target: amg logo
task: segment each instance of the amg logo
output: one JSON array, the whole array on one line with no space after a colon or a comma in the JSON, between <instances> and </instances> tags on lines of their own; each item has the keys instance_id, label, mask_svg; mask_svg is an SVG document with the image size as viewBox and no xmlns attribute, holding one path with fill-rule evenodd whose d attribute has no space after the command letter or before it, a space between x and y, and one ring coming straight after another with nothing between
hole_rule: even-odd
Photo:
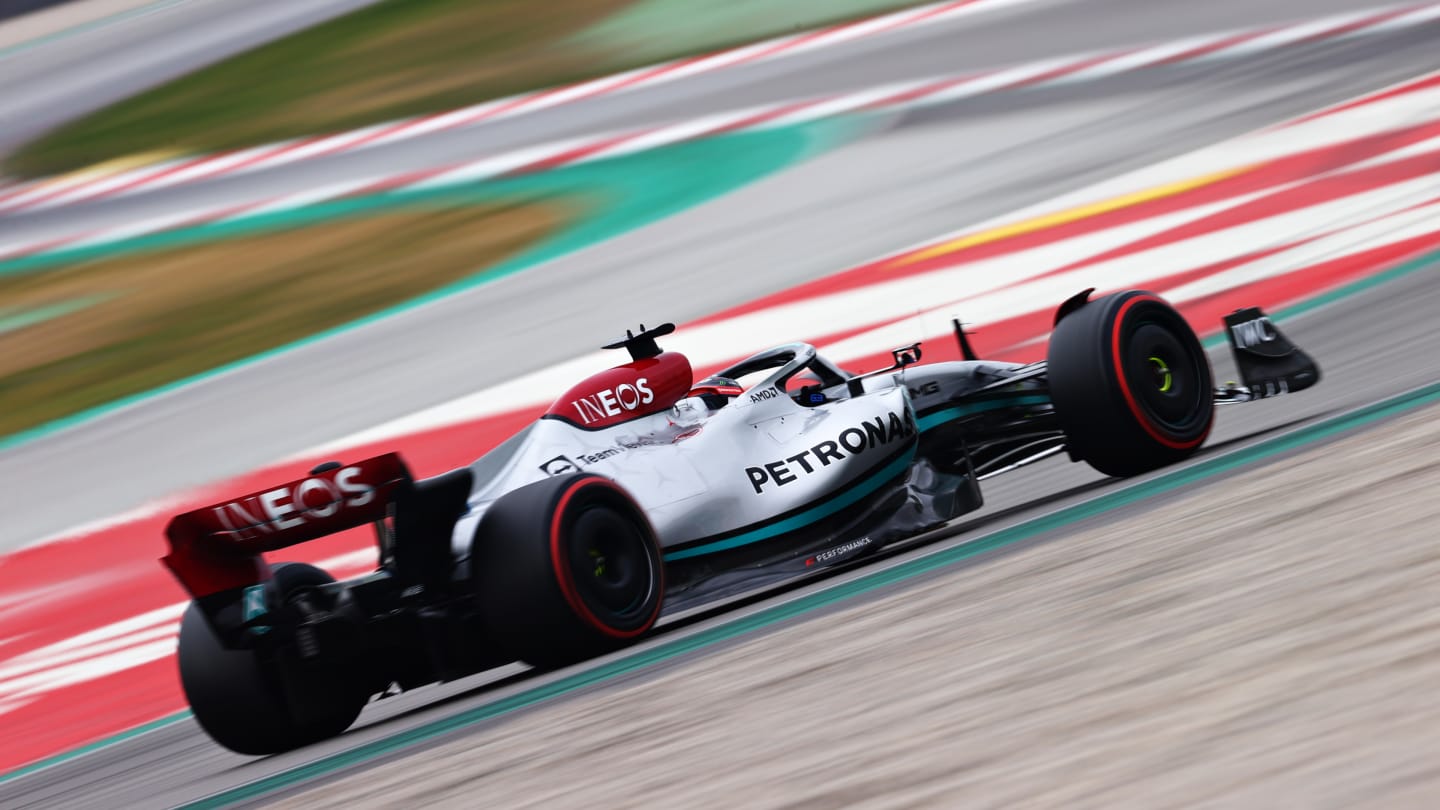
<instances>
[{"instance_id":1,"label":"amg logo","mask_svg":"<svg viewBox=\"0 0 1440 810\"><path fill-rule=\"evenodd\" d=\"M939 382L932 380L913 387L908 388L909 395L913 399L918 399L923 397L932 396L940 393L941 389Z\"/></svg>"},{"instance_id":2,"label":"amg logo","mask_svg":"<svg viewBox=\"0 0 1440 810\"><path fill-rule=\"evenodd\" d=\"M594 394L577 399L571 403L584 424L588 425L612 417L618 416L627 411L633 411L654 401L654 395L647 378L641 377L632 385L624 382L613 389L606 389Z\"/></svg>"},{"instance_id":3,"label":"amg logo","mask_svg":"<svg viewBox=\"0 0 1440 810\"><path fill-rule=\"evenodd\" d=\"M757 467L748 467L745 472L756 494L760 494L767 483L779 487L799 480L798 475L810 475L819 467L827 467L832 463L915 435L916 429L910 414L907 410L899 414L890 413L842 431L835 440L821 442L795 455Z\"/></svg>"},{"instance_id":4,"label":"amg logo","mask_svg":"<svg viewBox=\"0 0 1440 810\"><path fill-rule=\"evenodd\" d=\"M1230 326L1230 328L1237 346L1248 349L1260 344L1274 341L1279 335L1267 317L1263 317Z\"/></svg>"}]
</instances>

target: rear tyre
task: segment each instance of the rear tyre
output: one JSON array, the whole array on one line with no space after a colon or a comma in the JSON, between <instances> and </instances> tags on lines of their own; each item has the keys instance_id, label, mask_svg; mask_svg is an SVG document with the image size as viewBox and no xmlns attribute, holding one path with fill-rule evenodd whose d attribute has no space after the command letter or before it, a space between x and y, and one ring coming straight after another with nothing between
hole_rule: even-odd
<instances>
[{"instance_id":1,"label":"rear tyre","mask_svg":"<svg viewBox=\"0 0 1440 810\"><path fill-rule=\"evenodd\" d=\"M340 734L352 724L369 697L337 683L289 684L307 696L305 718L296 717L286 700L283 676L277 661L255 649L225 648L193 602L183 616L179 637L178 658L182 687L198 723L217 743L240 754L265 755L289 750ZM270 604L279 604L304 589L332 583L334 579L321 569L298 563L278 563L272 570Z\"/></svg>"},{"instance_id":2,"label":"rear tyre","mask_svg":"<svg viewBox=\"0 0 1440 810\"><path fill-rule=\"evenodd\" d=\"M594 474L573 474L546 479L505 494L486 511L472 540L472 579L478 605L490 634L507 654L539 668L562 666L624 646L650 630L658 617L663 596L663 563L655 534L643 512L615 482Z\"/></svg>"},{"instance_id":3,"label":"rear tyre","mask_svg":"<svg viewBox=\"0 0 1440 810\"><path fill-rule=\"evenodd\" d=\"M1176 462L1195 453L1209 434L1214 418L1213 379L1207 356L1192 329L1177 311L1151 292L1129 291L1095 300L1064 316L1052 333L1046 368L1053 404L1072 456L1111 476L1132 476Z\"/></svg>"}]
</instances>

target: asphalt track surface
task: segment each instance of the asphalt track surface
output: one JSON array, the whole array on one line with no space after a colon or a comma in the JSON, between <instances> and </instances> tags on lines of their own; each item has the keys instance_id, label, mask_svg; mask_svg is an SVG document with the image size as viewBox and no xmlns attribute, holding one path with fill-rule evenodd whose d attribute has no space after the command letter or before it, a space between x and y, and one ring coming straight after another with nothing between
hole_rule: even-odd
<instances>
[{"instance_id":1,"label":"asphalt track surface","mask_svg":"<svg viewBox=\"0 0 1440 810\"><path fill-rule=\"evenodd\" d=\"M7 151L64 122L211 63L371 3L376 0L156 0L151 3L38 41L0 49L0 152Z\"/></svg>"},{"instance_id":2,"label":"asphalt track surface","mask_svg":"<svg viewBox=\"0 0 1440 810\"><path fill-rule=\"evenodd\" d=\"M166 807L193 802L406 732L422 732L429 725L590 668L591 664L553 674L526 678L516 666L450 684L422 689L369 706L355 729L340 738L296 752L262 759L239 757L216 747L188 718L115 743L0 786L8 807ZM1417 317L1376 319L1374 312L1418 313L1440 305L1440 297L1431 266L1286 320L1283 329L1324 362L1325 383L1303 395L1222 410L1213 439L1195 462L1202 463L1440 378L1440 335ZM940 533L934 541L895 560L904 560L975 540L1097 496L1143 486L1155 476L1124 482L1100 478L1082 466L1052 461L986 482L986 510ZM815 590L839 585L867 570L864 566L851 574L720 614L665 634L638 649L690 636ZM340 768L324 767L269 798L292 793L365 766L363 761ZM499 719L424 738L423 744L386 755L385 759L459 739ZM1087 525L1077 522L1029 541L1064 545L1067 535ZM1142 501L1099 518L1105 521L1149 508L1153 502ZM1231 371L1223 352L1213 352L1218 375ZM705 647L668 660L676 663L705 655ZM985 555L963 564L985 565ZM645 678L644 671L627 677Z\"/></svg>"},{"instance_id":3,"label":"asphalt track surface","mask_svg":"<svg viewBox=\"0 0 1440 810\"><path fill-rule=\"evenodd\" d=\"M501 281L179 390L0 453L0 491L21 495L0 545L9 549L84 522L113 515L178 489L224 478L592 349L624 323L691 319L1105 178L1433 68L1432 29L1248 58L1201 72L1158 70L1060 89L1006 94L890 119L882 132L684 214ZM1362 3L1174 4L1089 0L1038 3L938 27L864 41L812 55L715 74L487 126L296 166L141 196L0 219L0 233L43 235L47 227L88 228L225 201L264 190L277 193L436 158L452 139L472 139L477 154L518 128L537 140L595 125L588 104L619 122L627 114L682 118L701 110L807 95L822 87L866 87L894 78L1032 59L1370 7ZM74 487L76 464L102 486Z\"/></svg>"},{"instance_id":4,"label":"asphalt track surface","mask_svg":"<svg viewBox=\"0 0 1440 810\"><path fill-rule=\"evenodd\" d=\"M191 387L74 429L6 451L0 462L0 491L19 494L9 544L122 509L186 484L221 477L583 351L621 325L657 317L691 318L1119 173L1435 67L1434 42L1400 36L1235 63L1203 74L1148 73L1093 85L965 103L895 120L863 140L679 216L489 286ZM227 754L184 720L3 785L6 806L163 806L193 800L494 700L516 685L485 690L485 676L396 698L368 709L359 728L339 739L298 752L256 761ZM1299 396L1223 410L1207 456L1440 378L1440 331L1431 326L1440 298L1432 266L1287 320L1284 329L1321 360L1327 376L1322 385ZM810 92L821 82L877 83L924 51L949 49L979 60L964 37L1002 64L1050 54L1364 7L1339 3L1167 4L1103 1L1028 8L926 49L906 37L860 44L838 68L839 51L794 76L754 76L751 96L739 74L727 74L725 91L749 102ZM1127 483L1104 482L1079 466L1052 461L988 483L986 512L963 534L938 542L957 543ZM682 83L654 91L671 94L673 117L683 117L685 104L712 105ZM181 195L226 193L217 186L176 191ZM1225 379L1229 361L1216 354L1217 374ZM74 488L77 467L94 487ZM377 152L348 159L389 160ZM46 216L94 215L81 209Z\"/></svg>"}]
</instances>

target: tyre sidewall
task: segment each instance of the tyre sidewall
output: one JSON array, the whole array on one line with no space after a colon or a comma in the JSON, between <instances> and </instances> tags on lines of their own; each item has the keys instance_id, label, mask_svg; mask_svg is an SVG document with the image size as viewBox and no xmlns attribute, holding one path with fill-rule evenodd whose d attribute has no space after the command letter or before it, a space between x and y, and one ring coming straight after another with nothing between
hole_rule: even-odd
<instances>
[{"instance_id":1,"label":"tyre sidewall","mask_svg":"<svg viewBox=\"0 0 1440 810\"><path fill-rule=\"evenodd\" d=\"M289 711L279 669L257 649L233 649L224 647L197 606L191 603L182 618L177 655L182 687L197 722L217 742L235 752L250 755L266 755L286 751L342 733L355 720L368 697L344 688L345 684L329 684L317 691L329 697L323 704L311 704L309 720L300 723ZM327 584L336 581L319 568L299 563L281 563L273 566L269 597L275 605L299 589Z\"/></svg>"},{"instance_id":2,"label":"tyre sidewall","mask_svg":"<svg viewBox=\"0 0 1440 810\"><path fill-rule=\"evenodd\" d=\"M1180 314L1153 293L1132 290L1093 301L1063 318L1052 333L1047 363L1052 402L1072 455L1107 474L1119 476L1133 475L1184 459L1201 447L1213 424L1212 377L1208 359L1197 337ZM1133 364L1126 375L1127 352L1137 331L1147 326L1163 330L1174 343L1177 384L1185 386L1187 408L1184 418L1165 420L1146 399L1146 380L1136 375Z\"/></svg>"},{"instance_id":3,"label":"tyre sidewall","mask_svg":"<svg viewBox=\"0 0 1440 810\"><path fill-rule=\"evenodd\" d=\"M472 585L487 631L506 652L531 664L550 666L583 659L624 645L648 631L658 617L663 595L663 565L654 532L639 506L617 484L601 476L581 473L548 479L507 493L485 512L472 541ZM611 611L578 579L570 543L577 525L593 510L602 510L605 518L622 521L635 531L631 570L643 595L630 610Z\"/></svg>"}]
</instances>

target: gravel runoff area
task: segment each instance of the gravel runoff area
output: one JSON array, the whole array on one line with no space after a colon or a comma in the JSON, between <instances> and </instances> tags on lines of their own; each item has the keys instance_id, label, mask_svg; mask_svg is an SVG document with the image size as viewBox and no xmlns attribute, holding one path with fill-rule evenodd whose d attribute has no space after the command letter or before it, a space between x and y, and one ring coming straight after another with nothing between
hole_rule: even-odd
<instances>
[{"instance_id":1,"label":"gravel runoff area","mask_svg":"<svg viewBox=\"0 0 1440 810\"><path fill-rule=\"evenodd\" d=\"M631 680L488 725L465 738L287 799L283 807L644 807L728 808L1053 807L1433 807L1440 790L1440 550L1433 530L1440 506L1440 409L1430 409L1126 515L810 619Z\"/></svg>"}]
</instances>

